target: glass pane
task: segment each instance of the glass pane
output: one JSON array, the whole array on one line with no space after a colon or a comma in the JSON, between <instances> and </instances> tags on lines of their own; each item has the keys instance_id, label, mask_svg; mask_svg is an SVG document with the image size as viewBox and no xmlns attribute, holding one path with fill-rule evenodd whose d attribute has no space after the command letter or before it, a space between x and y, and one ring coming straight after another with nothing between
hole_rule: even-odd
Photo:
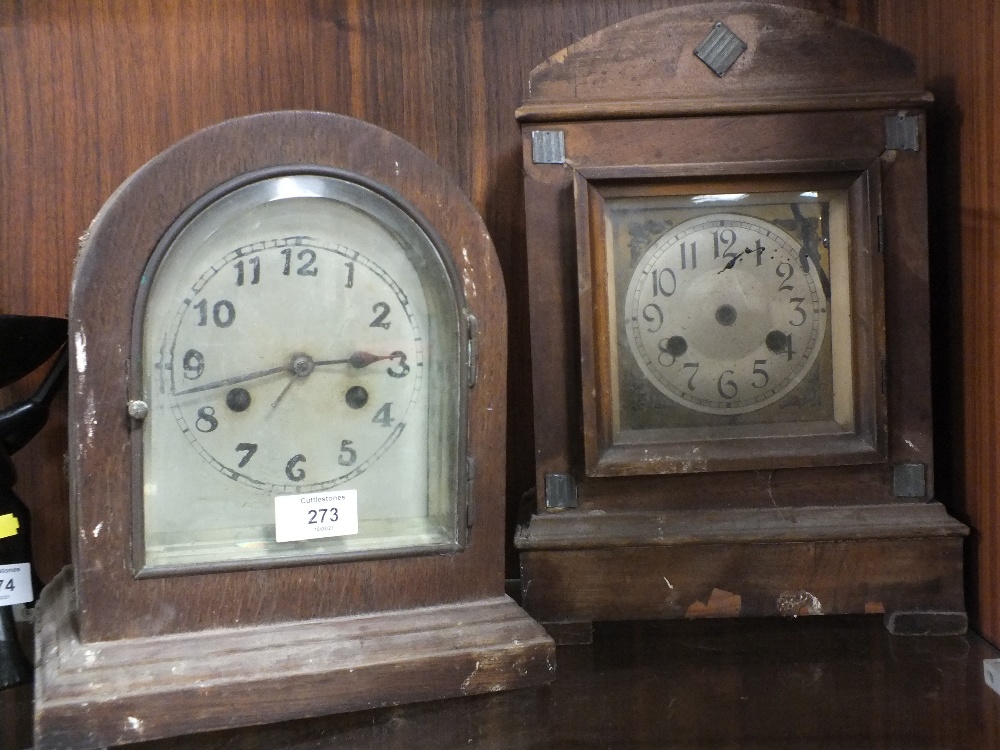
<instances>
[{"instance_id":1,"label":"glass pane","mask_svg":"<svg viewBox=\"0 0 1000 750\"><path fill-rule=\"evenodd\" d=\"M668 190L605 197L605 234L607 245L611 381L614 433L626 441L656 430L656 439L669 439L663 430L684 430L688 439L711 436L713 430L724 428L727 436L810 433L818 424L845 430L853 429L849 271L850 241L847 188L817 189L733 193L717 191L673 194Z\"/></svg>"},{"instance_id":2,"label":"glass pane","mask_svg":"<svg viewBox=\"0 0 1000 750\"><path fill-rule=\"evenodd\" d=\"M269 177L224 193L170 231L157 258L143 323L143 389L151 410L143 425L142 519L146 570L217 565L237 567L315 556L353 557L453 549L461 544L458 486L461 412L459 308L451 275L430 237L398 203L357 182L326 174Z\"/></svg>"}]
</instances>

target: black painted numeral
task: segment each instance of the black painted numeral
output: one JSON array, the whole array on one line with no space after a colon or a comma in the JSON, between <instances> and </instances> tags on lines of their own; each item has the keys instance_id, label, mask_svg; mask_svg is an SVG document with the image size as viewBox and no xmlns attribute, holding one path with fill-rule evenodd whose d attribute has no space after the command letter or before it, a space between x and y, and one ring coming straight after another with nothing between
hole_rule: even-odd
<instances>
[{"instance_id":1,"label":"black painted numeral","mask_svg":"<svg viewBox=\"0 0 1000 750\"><path fill-rule=\"evenodd\" d=\"M737 257L739 253L731 251L737 240L736 232L729 228L725 229L712 231L714 250L714 258L718 259L719 257L730 258Z\"/></svg>"},{"instance_id":2,"label":"black painted numeral","mask_svg":"<svg viewBox=\"0 0 1000 750\"><path fill-rule=\"evenodd\" d=\"M391 415L391 410L392 402L387 402L376 412L372 419L372 423L379 424L385 427L390 427L395 420Z\"/></svg>"},{"instance_id":3,"label":"black painted numeral","mask_svg":"<svg viewBox=\"0 0 1000 750\"><path fill-rule=\"evenodd\" d=\"M256 256L249 258L246 262L249 266L250 270L250 285L255 285L260 283L260 258ZM246 274L245 271L245 263L243 259L236 262L235 266L237 273L236 286L244 286Z\"/></svg>"},{"instance_id":4,"label":"black painted numeral","mask_svg":"<svg viewBox=\"0 0 1000 750\"><path fill-rule=\"evenodd\" d=\"M285 469L285 473L289 480L299 482L303 480L306 475L304 469L297 465L306 461L305 455L297 454L287 461Z\"/></svg>"},{"instance_id":5,"label":"black painted numeral","mask_svg":"<svg viewBox=\"0 0 1000 750\"><path fill-rule=\"evenodd\" d=\"M214 431L219 425L218 420L214 417L215 409L210 406L200 407L197 413L198 417L195 423L195 427L199 432L208 433Z\"/></svg>"},{"instance_id":6,"label":"black painted numeral","mask_svg":"<svg viewBox=\"0 0 1000 750\"><path fill-rule=\"evenodd\" d=\"M357 459L357 451L351 447L353 445L353 441L346 439L342 441L340 448L340 454L338 457L338 463L342 466L348 467L353 465Z\"/></svg>"},{"instance_id":7,"label":"black painted numeral","mask_svg":"<svg viewBox=\"0 0 1000 750\"><path fill-rule=\"evenodd\" d=\"M318 273L318 268L313 267L316 261L316 252L308 248L301 249L296 257L300 261L304 261L295 271L296 275L301 276L308 276L315 277ZM286 276L291 275L292 265L292 248L285 248L280 251L285 257L285 261L282 273Z\"/></svg>"},{"instance_id":8,"label":"black painted numeral","mask_svg":"<svg viewBox=\"0 0 1000 750\"><path fill-rule=\"evenodd\" d=\"M694 384L694 379L697 374L700 364L701 363L695 362L689 362L682 365L682 369L686 369L691 368L693 371L688 381L687 388L693 392L696 388Z\"/></svg>"},{"instance_id":9,"label":"black painted numeral","mask_svg":"<svg viewBox=\"0 0 1000 750\"><path fill-rule=\"evenodd\" d=\"M648 303L643 309L643 319L651 324L647 330L650 333L657 333L661 328L664 321L664 315L662 309L656 303ZM651 325L655 322L655 328Z\"/></svg>"},{"instance_id":10,"label":"black painted numeral","mask_svg":"<svg viewBox=\"0 0 1000 750\"><path fill-rule=\"evenodd\" d=\"M680 243L681 265L681 270L687 270L688 257L687 251L688 247L686 242ZM696 269L697 260L696 251L696 242L692 241L690 245L690 251L691 268Z\"/></svg>"},{"instance_id":11,"label":"black painted numeral","mask_svg":"<svg viewBox=\"0 0 1000 750\"><path fill-rule=\"evenodd\" d=\"M807 314L801 304L805 301L805 297L793 297L789 300L795 304L794 311L799 314L799 318L798 322L789 319L789 324L798 327L804 324L807 319Z\"/></svg>"},{"instance_id":12,"label":"black painted numeral","mask_svg":"<svg viewBox=\"0 0 1000 750\"><path fill-rule=\"evenodd\" d=\"M755 382L750 383L752 386L759 389L766 387L769 381L769 376L762 366L766 364L768 360L758 359L754 361L753 375L763 376L763 382L759 384Z\"/></svg>"},{"instance_id":13,"label":"black painted numeral","mask_svg":"<svg viewBox=\"0 0 1000 750\"><path fill-rule=\"evenodd\" d=\"M756 256L756 267L762 265L762 256L766 249L765 248L761 240L757 238L755 246L753 250Z\"/></svg>"},{"instance_id":14,"label":"black painted numeral","mask_svg":"<svg viewBox=\"0 0 1000 750\"><path fill-rule=\"evenodd\" d=\"M241 468L245 467L249 462L258 449L258 444L244 443L238 443L235 449L236 451L245 452L245 454L238 463L238 467Z\"/></svg>"},{"instance_id":15,"label":"black painted numeral","mask_svg":"<svg viewBox=\"0 0 1000 750\"><path fill-rule=\"evenodd\" d=\"M677 285L676 276L671 268L665 268L660 271L651 271L653 286L653 297L660 295L667 297L671 296L675 293ZM670 283L669 291L663 282L669 275Z\"/></svg>"},{"instance_id":16,"label":"black painted numeral","mask_svg":"<svg viewBox=\"0 0 1000 750\"><path fill-rule=\"evenodd\" d=\"M376 313L376 317L369 325L369 327L378 327L388 330L391 324L391 321L387 321L386 319L390 313L390 306L385 302L379 302L372 306L372 312Z\"/></svg>"},{"instance_id":17,"label":"black painted numeral","mask_svg":"<svg viewBox=\"0 0 1000 750\"><path fill-rule=\"evenodd\" d=\"M778 291L793 291L793 286L788 283L794 274L794 267L788 262L783 262L778 264L775 270L776 275L782 280L778 288Z\"/></svg>"},{"instance_id":18,"label":"black painted numeral","mask_svg":"<svg viewBox=\"0 0 1000 750\"><path fill-rule=\"evenodd\" d=\"M182 361L182 365L184 373L184 378L190 380L196 380L203 374L205 367L205 361L202 353L193 349L189 349L184 355Z\"/></svg>"},{"instance_id":19,"label":"black painted numeral","mask_svg":"<svg viewBox=\"0 0 1000 750\"><path fill-rule=\"evenodd\" d=\"M394 371L393 367L389 367L386 371L388 375L394 378L404 378L410 371L410 366L406 362L406 354L400 351L395 351L390 355L390 359L396 361L394 365L400 369Z\"/></svg>"},{"instance_id":20,"label":"black painted numeral","mask_svg":"<svg viewBox=\"0 0 1000 750\"><path fill-rule=\"evenodd\" d=\"M231 326L235 320L236 314L235 307L232 302L225 300L220 300L213 305L212 312L212 319L214 324L220 328L227 328ZM199 311L199 317L198 326L208 326L208 303L206 299L202 299L193 306Z\"/></svg>"},{"instance_id":21,"label":"black painted numeral","mask_svg":"<svg viewBox=\"0 0 1000 750\"><path fill-rule=\"evenodd\" d=\"M725 399L730 400L734 398L738 395L738 386L731 378L724 381L724 379L735 374L735 370L725 370L720 376L717 382L717 389L719 394Z\"/></svg>"}]
</instances>

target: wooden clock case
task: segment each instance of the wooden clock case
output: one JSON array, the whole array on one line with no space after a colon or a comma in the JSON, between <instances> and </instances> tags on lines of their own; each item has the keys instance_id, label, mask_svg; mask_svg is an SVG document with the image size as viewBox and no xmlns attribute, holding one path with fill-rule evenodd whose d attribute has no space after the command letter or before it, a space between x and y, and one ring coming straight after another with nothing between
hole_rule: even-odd
<instances>
[{"instance_id":1,"label":"wooden clock case","mask_svg":"<svg viewBox=\"0 0 1000 750\"><path fill-rule=\"evenodd\" d=\"M518 532L524 606L564 643L588 641L593 620L866 613L883 613L892 633L951 633L965 630L962 568L964 527L934 497L931 419L924 109L931 103L906 52L867 33L808 11L754 2L689 5L650 13L602 30L566 48L532 71L526 100L517 113L523 136L538 502ZM600 238L600 196L613 189L719 181L751 189L779 176L803 185L837 175L864 188L851 213L858 272L852 272L856 436L851 447L764 440L734 457L715 444L658 445L647 467L633 455L607 464L595 459L606 442L601 352L595 343L608 324L598 293L604 266L594 260L595 237Z\"/></svg>"},{"instance_id":2,"label":"wooden clock case","mask_svg":"<svg viewBox=\"0 0 1000 750\"><path fill-rule=\"evenodd\" d=\"M35 738L37 748L98 747L193 732L519 687L548 681L554 669L553 641L504 592L503 557L504 499L504 444L506 325L503 281L489 236L471 204L437 165L399 137L351 118L316 112L276 112L232 120L194 134L146 164L112 197L85 235L75 274L70 320L70 470L74 562L42 592L36 628ZM467 306L478 322L468 351L475 378L468 376L469 532L464 548L456 553L319 563L303 561L276 567L138 577L132 554L134 459L142 430L127 412L133 312L147 260L171 222L200 197L239 174L288 165L315 165L352 171L407 197L449 248Z\"/></svg>"}]
</instances>

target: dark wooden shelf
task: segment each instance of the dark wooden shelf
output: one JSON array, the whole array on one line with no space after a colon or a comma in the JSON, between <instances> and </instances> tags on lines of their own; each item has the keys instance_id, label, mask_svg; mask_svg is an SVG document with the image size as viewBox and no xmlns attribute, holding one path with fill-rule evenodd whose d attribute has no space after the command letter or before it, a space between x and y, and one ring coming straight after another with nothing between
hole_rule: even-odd
<instances>
[{"instance_id":1,"label":"dark wooden shelf","mask_svg":"<svg viewBox=\"0 0 1000 750\"><path fill-rule=\"evenodd\" d=\"M705 748L900 750L987 750L1000 747L1000 697L985 686L982 661L1000 654L976 635L902 638L886 633L880 616L785 619L596 623L594 645L559 648L556 680L548 687L369 711L130 745L138 750L277 750L281 748L404 748L408 750L463 748ZM6 749L30 747L30 687L0 693L0 726Z\"/></svg>"}]
</instances>

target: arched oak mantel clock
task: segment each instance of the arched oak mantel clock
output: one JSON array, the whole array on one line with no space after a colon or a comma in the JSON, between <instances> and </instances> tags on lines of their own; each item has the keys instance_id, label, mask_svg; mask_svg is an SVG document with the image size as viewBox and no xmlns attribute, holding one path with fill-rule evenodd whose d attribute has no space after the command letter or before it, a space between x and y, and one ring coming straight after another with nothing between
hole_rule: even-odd
<instances>
[{"instance_id":1,"label":"arched oak mantel clock","mask_svg":"<svg viewBox=\"0 0 1000 750\"><path fill-rule=\"evenodd\" d=\"M892 632L956 632L966 628L961 576L964 526L950 517L934 496L931 416L924 108L930 105L908 53L871 35L808 11L753 2L688 5L647 14L602 30L566 48L531 72L526 100L517 113L523 131L538 503L518 535L525 607L565 641L588 639L590 622L604 619L883 613Z\"/></svg>"},{"instance_id":2,"label":"arched oak mantel clock","mask_svg":"<svg viewBox=\"0 0 1000 750\"><path fill-rule=\"evenodd\" d=\"M504 592L503 555L504 506L505 298L498 262L482 220L444 172L410 144L378 127L346 117L314 112L277 112L244 117L203 130L171 147L135 173L107 202L83 240L71 300L70 473L74 527L73 566L45 588L37 613L36 747L98 747L178 734L518 687L550 680L554 665L552 640Z\"/></svg>"}]
</instances>

